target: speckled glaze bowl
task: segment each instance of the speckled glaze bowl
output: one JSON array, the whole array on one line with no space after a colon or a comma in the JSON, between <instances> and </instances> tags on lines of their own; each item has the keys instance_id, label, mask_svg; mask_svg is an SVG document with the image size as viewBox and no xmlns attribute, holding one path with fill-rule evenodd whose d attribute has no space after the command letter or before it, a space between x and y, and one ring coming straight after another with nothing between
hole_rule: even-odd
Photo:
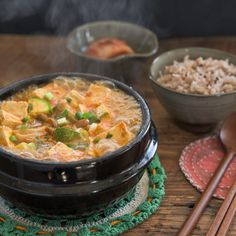
<instances>
[{"instance_id":1,"label":"speckled glaze bowl","mask_svg":"<svg viewBox=\"0 0 236 236\"><path fill-rule=\"evenodd\" d=\"M67 42L67 47L69 51L76 55L78 61L77 63L79 72L91 73L108 76L124 82L129 83L131 78L135 78L137 74L142 74L147 67L146 64L150 61L149 59L157 52L158 46L158 41L156 35L149 30L141 26L125 22L117 21L102 21L85 24L76 28L68 35ZM90 43L101 38L117 38L126 41L129 46L136 52L131 55L123 55L110 59L105 60L87 56L84 53Z\"/></svg>"},{"instance_id":2,"label":"speckled glaze bowl","mask_svg":"<svg viewBox=\"0 0 236 236\"><path fill-rule=\"evenodd\" d=\"M227 115L232 111L236 110L236 91L231 93L223 94L219 95L200 95L184 94L164 87L156 81L160 74L159 73L164 70L165 66L170 65L176 60L182 61L187 54L194 59L200 57L207 58L211 57L217 59L228 59L230 63L236 64L236 57L229 53L213 49L193 47L194 48L184 48L172 50L164 53L158 56L153 62L151 66L150 73L150 79L152 87L159 100L166 109L175 119L179 121L183 124L196 129L195 131L205 130L204 127L207 129L213 126L220 121Z\"/></svg>"}]
</instances>

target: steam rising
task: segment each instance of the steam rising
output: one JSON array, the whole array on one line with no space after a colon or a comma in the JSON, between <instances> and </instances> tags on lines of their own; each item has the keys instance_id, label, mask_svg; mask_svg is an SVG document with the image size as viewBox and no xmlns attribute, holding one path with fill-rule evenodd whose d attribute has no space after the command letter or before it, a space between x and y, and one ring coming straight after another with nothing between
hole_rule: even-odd
<instances>
[{"instance_id":1,"label":"steam rising","mask_svg":"<svg viewBox=\"0 0 236 236\"><path fill-rule=\"evenodd\" d=\"M75 0L12 0L10 1L0 1L0 20L2 24L12 22L19 24L23 34L24 32L24 28L29 28L28 33L40 33L51 32L60 35L65 35L74 28L79 25L89 22L101 20L118 20L127 21L142 25L151 29L159 35L168 36L169 32L166 28L166 23L164 28L160 26L162 22L156 22L160 15L163 9L161 2L158 0L154 1L148 0ZM165 8L163 12L167 12ZM168 17L164 17L166 21Z\"/></svg>"},{"instance_id":2,"label":"steam rising","mask_svg":"<svg viewBox=\"0 0 236 236\"><path fill-rule=\"evenodd\" d=\"M163 35L163 37L168 36L169 32L166 28L166 23L164 28L159 28L157 23L156 18L160 16L156 11L162 11L161 0L2 0L0 3L0 32L9 33L16 33L43 34L52 33L55 35L67 35L73 29L78 26L88 22L107 20L119 20L126 21L145 26L158 33L158 36ZM103 74L110 76L109 72L116 78L123 80L124 75L119 75L120 71L127 71L131 70L132 74L140 74L143 66L141 62L137 61L132 70L127 64L126 67L119 67L119 73L115 76L113 69L105 72L99 65L96 66L88 64L83 65L82 62L74 62L75 59L70 59L69 55L64 42L59 36L56 41L52 37L47 45L44 49L38 40L40 45L38 48L35 42L29 39L25 38L24 52L27 52L26 60L20 60L7 69L6 78L15 79L19 71L20 76L26 77L32 75L46 73L54 71L70 71L73 65L76 71L93 73L98 70L98 74ZM39 70L37 62L42 66ZM7 83L11 80L6 80Z\"/></svg>"},{"instance_id":3,"label":"steam rising","mask_svg":"<svg viewBox=\"0 0 236 236\"><path fill-rule=\"evenodd\" d=\"M144 14L141 14L145 5L149 5L142 1L135 1L135 3L130 1L119 1L103 0L97 1L93 0L79 1L78 0L62 1L52 0L49 10L47 14L47 21L51 27L56 28L57 33L61 34L65 34L73 28L83 23L101 20L117 20L130 21L142 25L144 22ZM153 18L149 16L149 22L150 24Z\"/></svg>"},{"instance_id":4,"label":"steam rising","mask_svg":"<svg viewBox=\"0 0 236 236\"><path fill-rule=\"evenodd\" d=\"M12 0L10 1L0 1L0 7L1 11L0 18L1 22L4 22L23 17L26 17L36 13L38 9L39 9L43 2L43 0L35 0L31 1L21 0Z\"/></svg>"}]
</instances>

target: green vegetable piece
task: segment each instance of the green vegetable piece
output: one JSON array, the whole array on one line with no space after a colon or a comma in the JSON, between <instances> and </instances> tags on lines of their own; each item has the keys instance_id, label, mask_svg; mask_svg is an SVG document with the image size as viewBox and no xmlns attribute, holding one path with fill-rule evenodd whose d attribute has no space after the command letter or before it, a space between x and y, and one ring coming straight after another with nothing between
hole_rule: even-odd
<instances>
[{"instance_id":1,"label":"green vegetable piece","mask_svg":"<svg viewBox=\"0 0 236 236\"><path fill-rule=\"evenodd\" d=\"M107 112L105 112L103 113L99 116L100 119L105 117L110 114Z\"/></svg>"},{"instance_id":2,"label":"green vegetable piece","mask_svg":"<svg viewBox=\"0 0 236 236\"><path fill-rule=\"evenodd\" d=\"M80 135L81 140L84 141L89 141L89 135L88 131L82 128L81 127L78 131Z\"/></svg>"},{"instance_id":3,"label":"green vegetable piece","mask_svg":"<svg viewBox=\"0 0 236 236\"><path fill-rule=\"evenodd\" d=\"M21 124L23 125L20 125L16 128L23 130L29 129L27 128L29 127L25 124Z\"/></svg>"},{"instance_id":4,"label":"green vegetable piece","mask_svg":"<svg viewBox=\"0 0 236 236\"><path fill-rule=\"evenodd\" d=\"M28 106L28 112L30 113L33 109L33 104L29 103Z\"/></svg>"},{"instance_id":5,"label":"green vegetable piece","mask_svg":"<svg viewBox=\"0 0 236 236\"><path fill-rule=\"evenodd\" d=\"M64 117L57 119L57 122L59 126L61 126L65 125L69 123L67 119Z\"/></svg>"},{"instance_id":6,"label":"green vegetable piece","mask_svg":"<svg viewBox=\"0 0 236 236\"><path fill-rule=\"evenodd\" d=\"M107 139L113 138L112 137L113 135L111 133L107 133L106 138Z\"/></svg>"},{"instance_id":7,"label":"green vegetable piece","mask_svg":"<svg viewBox=\"0 0 236 236\"><path fill-rule=\"evenodd\" d=\"M66 117L69 115L69 112L66 108L57 118L57 119L61 118Z\"/></svg>"},{"instance_id":8,"label":"green vegetable piece","mask_svg":"<svg viewBox=\"0 0 236 236\"><path fill-rule=\"evenodd\" d=\"M72 129L63 127L59 127L61 128L56 128L54 132L54 137L56 141L59 141L65 143L72 141L74 139L79 136L79 133L77 132Z\"/></svg>"},{"instance_id":9,"label":"green vegetable piece","mask_svg":"<svg viewBox=\"0 0 236 236\"><path fill-rule=\"evenodd\" d=\"M84 119L88 119L91 125L91 123L99 123L100 121L100 120L94 113L90 112L86 112L82 113L83 112L78 112L75 114L75 118L79 119L77 120Z\"/></svg>"},{"instance_id":10,"label":"green vegetable piece","mask_svg":"<svg viewBox=\"0 0 236 236\"><path fill-rule=\"evenodd\" d=\"M71 103L72 99L68 97L67 96L66 101L69 103Z\"/></svg>"},{"instance_id":11,"label":"green vegetable piece","mask_svg":"<svg viewBox=\"0 0 236 236\"><path fill-rule=\"evenodd\" d=\"M83 118L84 119L90 119L95 115L93 113L89 112L85 112L85 114L84 112L82 116Z\"/></svg>"},{"instance_id":12,"label":"green vegetable piece","mask_svg":"<svg viewBox=\"0 0 236 236\"><path fill-rule=\"evenodd\" d=\"M15 135L11 135L9 138L10 141L12 142L16 142L17 140L17 139Z\"/></svg>"},{"instance_id":13,"label":"green vegetable piece","mask_svg":"<svg viewBox=\"0 0 236 236\"><path fill-rule=\"evenodd\" d=\"M50 92L49 92L45 94L44 97L46 100L51 101L54 97L54 95Z\"/></svg>"},{"instance_id":14,"label":"green vegetable piece","mask_svg":"<svg viewBox=\"0 0 236 236\"><path fill-rule=\"evenodd\" d=\"M100 138L96 138L93 140L93 144L94 142L95 144L99 142L100 140Z\"/></svg>"},{"instance_id":15,"label":"green vegetable piece","mask_svg":"<svg viewBox=\"0 0 236 236\"><path fill-rule=\"evenodd\" d=\"M89 118L90 124L95 123L99 123L100 121L100 119L94 114Z\"/></svg>"},{"instance_id":16,"label":"green vegetable piece","mask_svg":"<svg viewBox=\"0 0 236 236\"><path fill-rule=\"evenodd\" d=\"M29 143L27 144L30 149L35 150L37 149L36 144L31 142L32 143Z\"/></svg>"},{"instance_id":17,"label":"green vegetable piece","mask_svg":"<svg viewBox=\"0 0 236 236\"><path fill-rule=\"evenodd\" d=\"M30 112L32 114L49 113L52 111L52 108L50 103L46 100L38 98L30 98L29 101L30 104L32 104L32 108Z\"/></svg>"},{"instance_id":18,"label":"green vegetable piece","mask_svg":"<svg viewBox=\"0 0 236 236\"><path fill-rule=\"evenodd\" d=\"M30 118L28 117L24 117L22 120L23 123L25 123L29 122Z\"/></svg>"},{"instance_id":19,"label":"green vegetable piece","mask_svg":"<svg viewBox=\"0 0 236 236\"><path fill-rule=\"evenodd\" d=\"M75 117L75 118L79 120L82 119L83 119L83 113L81 112L76 112Z\"/></svg>"},{"instance_id":20,"label":"green vegetable piece","mask_svg":"<svg viewBox=\"0 0 236 236\"><path fill-rule=\"evenodd\" d=\"M79 136L68 142L66 144L70 147L74 149L77 149L84 150L89 147L90 141L88 131L84 129L80 128L81 129L77 129L76 131L79 135Z\"/></svg>"}]
</instances>

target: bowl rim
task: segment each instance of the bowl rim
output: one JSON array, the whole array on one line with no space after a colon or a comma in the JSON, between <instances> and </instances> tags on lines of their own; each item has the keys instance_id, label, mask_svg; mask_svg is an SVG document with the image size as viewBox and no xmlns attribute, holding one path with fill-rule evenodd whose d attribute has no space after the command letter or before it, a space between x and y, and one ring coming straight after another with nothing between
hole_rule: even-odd
<instances>
[{"instance_id":1,"label":"bowl rim","mask_svg":"<svg viewBox=\"0 0 236 236\"><path fill-rule=\"evenodd\" d=\"M147 28L143 26L136 24L124 21L106 20L102 21L96 21L88 23L86 23L75 28L71 31L69 33L67 36L66 41L66 46L69 51L74 54L94 61L103 62L115 62L130 58L146 58L151 56L155 54L158 50L159 45L158 40L156 34ZM80 50L76 51L71 47L69 42L76 32L90 27L91 26L95 26L99 25L100 26L108 24L113 25L113 26L117 24L124 25L132 27L138 28L147 34L151 35L154 40L155 46L153 49L148 52L144 53L138 53L121 55L113 58L107 59L102 59L89 56L79 51Z\"/></svg>"},{"instance_id":2,"label":"bowl rim","mask_svg":"<svg viewBox=\"0 0 236 236\"><path fill-rule=\"evenodd\" d=\"M159 55L152 61L149 72L149 80L151 80L154 84L167 91L171 93L173 93L177 95L192 97L207 98L215 98L236 94L236 90L228 93L222 93L210 95L192 94L188 94L179 92L175 90L165 87L160 83L157 80L152 73L152 68L153 70L154 65L158 63L157 61L162 59L161 58L163 57L170 53L177 52L186 51L187 54L187 51L196 50L202 50L210 52L208 53L214 52L219 54L223 54L227 55L232 58L235 58L235 62L236 60L236 55L220 50L211 48L201 47L182 47L184 48L179 48L171 50L169 50ZM212 57L213 59L215 58L213 57ZM230 63L233 64L235 63ZM236 62L235 65L236 67Z\"/></svg>"},{"instance_id":3,"label":"bowl rim","mask_svg":"<svg viewBox=\"0 0 236 236\"><path fill-rule=\"evenodd\" d=\"M89 167L94 166L99 163L116 158L129 150L141 141L148 131L151 125L151 116L149 108L146 102L142 96L130 86L123 83L114 79L104 76L91 74L87 73L71 72L57 72L55 73L51 73L38 75L34 76L14 82L0 89L0 96L2 96L8 92L14 91L13 94L31 85L35 84L39 84L50 81L54 79L59 76L78 77L89 80L87 77L94 78L90 81L102 80L106 80L113 83L120 89L131 96L133 96L139 104L141 108L143 117L141 126L139 132L131 142L124 146L112 152L102 156L86 160L81 160L69 162L63 162L49 161L45 162L38 160L28 158L24 158L19 155L15 154L0 147L0 155L3 154L7 158L11 160L13 159L17 162L39 166L52 166L60 168L68 168L72 167L77 166L89 165ZM0 103L3 99L0 99ZM8 97L12 95L6 96Z\"/></svg>"}]
</instances>

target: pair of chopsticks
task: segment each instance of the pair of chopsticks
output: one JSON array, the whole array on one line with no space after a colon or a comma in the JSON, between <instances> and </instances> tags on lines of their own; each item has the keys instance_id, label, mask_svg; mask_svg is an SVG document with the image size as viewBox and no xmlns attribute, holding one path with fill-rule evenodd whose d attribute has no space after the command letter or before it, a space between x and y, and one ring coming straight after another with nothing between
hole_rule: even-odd
<instances>
[{"instance_id":1,"label":"pair of chopsticks","mask_svg":"<svg viewBox=\"0 0 236 236\"><path fill-rule=\"evenodd\" d=\"M234 158L235 154L234 152L230 152L222 161L208 184L206 190L202 193L201 197L195 205L191 215L189 217L185 222L180 230L177 235L180 236L190 236L192 231L197 223L202 214L204 210L207 206L217 186L224 174L229 165Z\"/></svg>"},{"instance_id":2,"label":"pair of chopsticks","mask_svg":"<svg viewBox=\"0 0 236 236\"><path fill-rule=\"evenodd\" d=\"M231 223L233 219L236 212L236 179L233 185L230 189L227 195L218 212L206 236L225 236L227 233L229 229Z\"/></svg>"}]
</instances>

